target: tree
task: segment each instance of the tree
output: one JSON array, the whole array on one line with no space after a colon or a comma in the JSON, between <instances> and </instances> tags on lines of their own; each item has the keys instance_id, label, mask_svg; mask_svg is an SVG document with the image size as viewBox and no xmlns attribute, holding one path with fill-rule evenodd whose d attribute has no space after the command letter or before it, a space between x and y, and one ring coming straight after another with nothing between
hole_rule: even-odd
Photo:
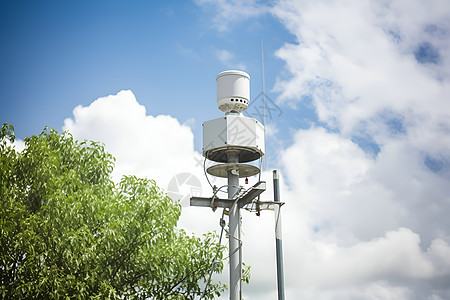
<instances>
[{"instance_id":1,"label":"tree","mask_svg":"<svg viewBox=\"0 0 450 300\"><path fill-rule=\"evenodd\" d=\"M125 175L119 183L114 183L110 176L114 166L114 158L97 142L77 141L67 132L60 134L47 127L40 135L25 138L26 148L18 153L9 142L14 142L14 127L5 123L0 132L0 231L0 255L1 297L11 299L32 298L116 298L191 299L201 294L218 251L215 272L221 272L224 247L216 243L217 234L209 233L200 238L188 235L182 230L177 230L176 225L181 212L181 205L174 202L156 186L154 181ZM214 283L207 286L205 298L211 299L221 294L226 287L220 283Z\"/></svg>"}]
</instances>

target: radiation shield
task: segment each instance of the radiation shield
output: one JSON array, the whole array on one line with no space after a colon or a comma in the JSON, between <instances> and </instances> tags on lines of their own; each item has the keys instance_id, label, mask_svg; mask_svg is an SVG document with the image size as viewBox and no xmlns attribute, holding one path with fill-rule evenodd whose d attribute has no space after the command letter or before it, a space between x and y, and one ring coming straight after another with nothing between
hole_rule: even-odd
<instances>
[{"instance_id":1,"label":"radiation shield","mask_svg":"<svg viewBox=\"0 0 450 300\"><path fill-rule=\"evenodd\" d=\"M207 121L203 123L203 156L210 160L223 163L227 162L226 150L239 150L239 163L250 162L258 159L264 155L265 150L264 131L264 127L260 122L255 119L236 114L234 115L229 114L223 117Z\"/></svg>"}]
</instances>

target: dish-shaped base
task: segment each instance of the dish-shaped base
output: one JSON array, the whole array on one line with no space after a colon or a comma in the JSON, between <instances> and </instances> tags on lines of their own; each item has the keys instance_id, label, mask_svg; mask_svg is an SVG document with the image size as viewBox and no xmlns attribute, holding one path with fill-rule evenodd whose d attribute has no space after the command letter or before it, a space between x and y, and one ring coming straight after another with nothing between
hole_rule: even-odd
<instances>
[{"instance_id":1,"label":"dish-shaped base","mask_svg":"<svg viewBox=\"0 0 450 300\"><path fill-rule=\"evenodd\" d=\"M225 164L221 164L212 166L207 169L207 173L213 176L225 178L229 177L228 176L228 171L235 170L239 171L239 178L243 178L253 176L259 173L260 169L257 167L250 165L246 164L234 163L227 163Z\"/></svg>"}]
</instances>

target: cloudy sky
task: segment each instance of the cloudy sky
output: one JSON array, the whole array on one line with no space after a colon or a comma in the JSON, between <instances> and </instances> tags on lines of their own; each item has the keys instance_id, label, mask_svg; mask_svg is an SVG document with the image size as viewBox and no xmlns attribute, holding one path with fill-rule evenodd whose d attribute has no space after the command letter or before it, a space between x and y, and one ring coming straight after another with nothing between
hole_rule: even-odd
<instances>
[{"instance_id":1,"label":"cloudy sky","mask_svg":"<svg viewBox=\"0 0 450 300\"><path fill-rule=\"evenodd\" d=\"M20 139L38 133L47 125L60 131L68 130L78 139L101 140L117 159L114 179L128 173L154 178L162 188L181 198L188 193L212 195L203 173L201 123L223 115L216 107L216 74L227 69L239 69L250 73L252 103L247 113L261 120L260 112L262 84L261 36L264 40L265 82L268 110L266 117L267 156L262 178L270 184L262 199L272 201L271 170L279 169L282 175L283 235L287 299L450 299L450 101L450 4L447 0L311 1L291 0L270 2L209 0L181 1L3 1L0 10L0 63L0 121L13 124ZM274 220L272 212L266 211L259 216L243 211L244 261L252 267L251 284L244 287L244 299L276 299ZM180 226L196 234L219 229L220 214L204 208L189 208L185 198ZM227 282L227 272L214 279Z\"/></svg>"}]
</instances>

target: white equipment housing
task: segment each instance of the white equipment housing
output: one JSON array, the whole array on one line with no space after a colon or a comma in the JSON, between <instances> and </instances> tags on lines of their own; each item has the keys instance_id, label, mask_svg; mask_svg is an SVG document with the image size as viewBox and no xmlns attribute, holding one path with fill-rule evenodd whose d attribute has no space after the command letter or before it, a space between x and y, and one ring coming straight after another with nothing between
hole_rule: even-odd
<instances>
[{"instance_id":1,"label":"white equipment housing","mask_svg":"<svg viewBox=\"0 0 450 300\"><path fill-rule=\"evenodd\" d=\"M254 161L258 159L265 153L264 129L263 125L255 119L237 114L229 114L224 117L211 120L203 123L203 155L210 160L223 163L227 161L226 150L239 150L239 163Z\"/></svg>"},{"instance_id":2,"label":"white equipment housing","mask_svg":"<svg viewBox=\"0 0 450 300\"><path fill-rule=\"evenodd\" d=\"M217 100L218 108L222 111L227 112L241 112L247 108L249 104L250 100L250 76L246 72L234 70L230 70L219 73L216 79L217 83Z\"/></svg>"}]
</instances>

